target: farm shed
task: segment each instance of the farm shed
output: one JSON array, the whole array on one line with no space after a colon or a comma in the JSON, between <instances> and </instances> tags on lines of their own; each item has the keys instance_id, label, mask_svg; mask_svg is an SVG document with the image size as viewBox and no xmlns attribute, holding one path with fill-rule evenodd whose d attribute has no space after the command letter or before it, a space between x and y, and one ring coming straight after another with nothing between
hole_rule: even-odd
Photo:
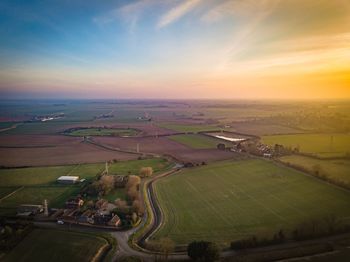
<instances>
[{"instance_id":1,"label":"farm shed","mask_svg":"<svg viewBox=\"0 0 350 262\"><path fill-rule=\"evenodd\" d=\"M60 176L57 180L58 183L67 184L73 184L79 182L79 176Z\"/></svg>"}]
</instances>

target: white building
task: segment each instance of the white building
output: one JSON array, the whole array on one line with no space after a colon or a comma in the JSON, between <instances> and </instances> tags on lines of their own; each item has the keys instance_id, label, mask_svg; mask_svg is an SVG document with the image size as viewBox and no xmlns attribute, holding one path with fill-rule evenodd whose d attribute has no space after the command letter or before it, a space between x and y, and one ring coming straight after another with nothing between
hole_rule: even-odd
<instances>
[{"instance_id":1,"label":"white building","mask_svg":"<svg viewBox=\"0 0 350 262\"><path fill-rule=\"evenodd\" d=\"M57 181L58 183L67 184L73 184L79 182L79 176L62 176L58 178Z\"/></svg>"}]
</instances>

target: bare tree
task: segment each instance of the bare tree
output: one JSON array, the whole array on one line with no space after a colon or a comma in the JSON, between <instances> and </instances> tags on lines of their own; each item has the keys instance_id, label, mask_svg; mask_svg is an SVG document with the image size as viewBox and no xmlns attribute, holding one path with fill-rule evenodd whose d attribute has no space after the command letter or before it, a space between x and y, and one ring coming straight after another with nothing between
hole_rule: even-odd
<instances>
[{"instance_id":1,"label":"bare tree","mask_svg":"<svg viewBox=\"0 0 350 262\"><path fill-rule=\"evenodd\" d=\"M141 177L148 177L152 175L153 173L153 168L151 167L143 167L141 168L139 173Z\"/></svg>"},{"instance_id":2,"label":"bare tree","mask_svg":"<svg viewBox=\"0 0 350 262\"><path fill-rule=\"evenodd\" d=\"M136 199L135 201L134 199L132 206L136 213L137 212L138 214L142 214L144 213L144 209L142 204L140 200Z\"/></svg>"},{"instance_id":3,"label":"bare tree","mask_svg":"<svg viewBox=\"0 0 350 262\"><path fill-rule=\"evenodd\" d=\"M324 219L324 220L328 229L329 234L330 233L333 233L338 229L340 225L340 220L333 214L331 214L327 216Z\"/></svg>"},{"instance_id":4,"label":"bare tree","mask_svg":"<svg viewBox=\"0 0 350 262\"><path fill-rule=\"evenodd\" d=\"M127 190L133 187L135 187L135 188L140 184L141 180L139 176L131 175L130 175L128 179L128 181L126 185L126 188Z\"/></svg>"},{"instance_id":5,"label":"bare tree","mask_svg":"<svg viewBox=\"0 0 350 262\"><path fill-rule=\"evenodd\" d=\"M114 190L114 177L112 176L107 175L103 175L100 179L99 183L100 183L101 188L104 192L104 194L108 194L113 188Z\"/></svg>"},{"instance_id":6,"label":"bare tree","mask_svg":"<svg viewBox=\"0 0 350 262\"><path fill-rule=\"evenodd\" d=\"M165 238L161 238L159 242L160 242L160 248L162 253L164 253L165 259L167 262L169 254L173 252L175 247L175 243L169 238L167 237Z\"/></svg>"}]
</instances>

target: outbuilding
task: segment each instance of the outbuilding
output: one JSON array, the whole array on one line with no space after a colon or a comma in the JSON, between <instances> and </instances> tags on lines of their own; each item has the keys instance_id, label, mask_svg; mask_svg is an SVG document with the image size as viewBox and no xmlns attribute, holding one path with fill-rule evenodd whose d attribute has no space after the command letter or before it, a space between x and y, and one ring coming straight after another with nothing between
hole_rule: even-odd
<instances>
[{"instance_id":1,"label":"outbuilding","mask_svg":"<svg viewBox=\"0 0 350 262\"><path fill-rule=\"evenodd\" d=\"M57 181L58 183L67 184L74 184L78 182L79 182L79 176L62 176L58 178Z\"/></svg>"}]
</instances>

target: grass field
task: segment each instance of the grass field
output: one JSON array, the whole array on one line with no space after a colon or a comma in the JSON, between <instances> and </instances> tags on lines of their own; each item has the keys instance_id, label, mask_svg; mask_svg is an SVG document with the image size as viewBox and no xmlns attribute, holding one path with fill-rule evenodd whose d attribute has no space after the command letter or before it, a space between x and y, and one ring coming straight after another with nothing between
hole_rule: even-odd
<instances>
[{"instance_id":1,"label":"grass field","mask_svg":"<svg viewBox=\"0 0 350 262\"><path fill-rule=\"evenodd\" d=\"M59 176L66 175L76 175L86 179L91 179L93 178L104 169L104 164L90 164L88 165L72 165L66 166L44 167L26 168L4 169L0 169L0 195L5 198L0 201L0 209L5 210L7 214L13 214L16 208L21 204L42 204L45 198L51 207L63 207L66 199L79 193L80 185L61 185L57 184L56 180ZM14 191L16 193L7 196Z\"/></svg>"},{"instance_id":2,"label":"grass field","mask_svg":"<svg viewBox=\"0 0 350 262\"><path fill-rule=\"evenodd\" d=\"M291 165L303 168L309 171L309 172L313 172L316 166L319 170L320 174L325 175L333 180L339 180L344 182L350 185L350 160L321 160L308 157L301 156L295 155L285 156L280 158L281 161L287 163L291 164Z\"/></svg>"},{"instance_id":3,"label":"grass field","mask_svg":"<svg viewBox=\"0 0 350 262\"><path fill-rule=\"evenodd\" d=\"M270 236L280 229L288 230L293 229L298 225L311 219L322 219L330 214L334 214L341 218L350 218L350 193L289 168L285 168L264 160L251 159L238 161L225 161L193 169L189 169L178 174L159 180L155 185L156 192L165 216L165 222L155 236L157 238L165 236L169 237L181 245L194 240L212 240L226 246L233 240L242 238L252 234Z\"/></svg>"},{"instance_id":4,"label":"grass field","mask_svg":"<svg viewBox=\"0 0 350 262\"><path fill-rule=\"evenodd\" d=\"M25 262L34 261L91 261L94 257L100 248L107 244L106 240L100 237L82 233L43 229L36 229L27 236L7 255L5 257L3 261L21 261Z\"/></svg>"},{"instance_id":5,"label":"grass field","mask_svg":"<svg viewBox=\"0 0 350 262\"><path fill-rule=\"evenodd\" d=\"M122 137L129 136L134 136L138 134L139 132L138 130L129 128L80 128L82 129L77 129L67 133L68 135L75 136L118 136Z\"/></svg>"},{"instance_id":6,"label":"grass field","mask_svg":"<svg viewBox=\"0 0 350 262\"><path fill-rule=\"evenodd\" d=\"M140 168L143 167L152 167L154 172L155 173L159 172L168 168L172 165L172 163L162 158L151 158L149 159L139 160L135 160L119 162L109 165L109 173L112 174L126 175L130 173L131 174L139 174Z\"/></svg>"},{"instance_id":7,"label":"grass field","mask_svg":"<svg viewBox=\"0 0 350 262\"><path fill-rule=\"evenodd\" d=\"M216 148L219 143L230 144L228 143L222 142L221 140L213 138L208 137L203 135L195 134L189 134L187 135L180 135L170 136L169 138L172 140L190 147L196 149Z\"/></svg>"},{"instance_id":8,"label":"grass field","mask_svg":"<svg viewBox=\"0 0 350 262\"><path fill-rule=\"evenodd\" d=\"M214 125L191 125L187 124L169 123L157 123L158 126L164 128L180 132L191 132L195 133L203 131L211 131L220 130L220 128Z\"/></svg>"},{"instance_id":9,"label":"grass field","mask_svg":"<svg viewBox=\"0 0 350 262\"><path fill-rule=\"evenodd\" d=\"M113 190L108 194L103 197L103 198L111 202L113 202L117 199L119 198L124 200L127 199L126 190L123 188L118 188Z\"/></svg>"},{"instance_id":10,"label":"grass field","mask_svg":"<svg viewBox=\"0 0 350 262\"><path fill-rule=\"evenodd\" d=\"M81 178L90 179L94 177L104 169L104 164L88 164L84 165L69 165L65 166L43 167L24 168L4 169L0 169L0 186L32 186L56 184L56 179L60 176L67 175L76 176L80 176Z\"/></svg>"},{"instance_id":11,"label":"grass field","mask_svg":"<svg viewBox=\"0 0 350 262\"><path fill-rule=\"evenodd\" d=\"M292 135L280 135L266 136L262 137L262 142L266 144L272 145L277 144L281 144L285 146L294 148L299 147L300 152L312 154L325 158L330 157L334 157L343 156L348 153L350 153L350 134L294 134Z\"/></svg>"},{"instance_id":12,"label":"grass field","mask_svg":"<svg viewBox=\"0 0 350 262\"><path fill-rule=\"evenodd\" d=\"M62 207L67 199L68 198L75 193L76 195L79 191L79 188L71 186L49 186L45 187L25 187L19 190L14 194L0 202L0 208L17 208L21 204L42 204L44 199L46 199L50 205L50 206L55 207Z\"/></svg>"}]
</instances>

